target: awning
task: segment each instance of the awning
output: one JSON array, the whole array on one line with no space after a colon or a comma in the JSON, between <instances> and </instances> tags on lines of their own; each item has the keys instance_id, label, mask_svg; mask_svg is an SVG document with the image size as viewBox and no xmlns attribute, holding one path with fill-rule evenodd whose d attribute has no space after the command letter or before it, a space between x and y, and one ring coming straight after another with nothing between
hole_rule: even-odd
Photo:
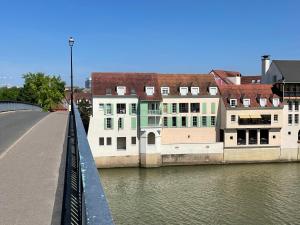
<instances>
[{"instance_id":1,"label":"awning","mask_svg":"<svg viewBox=\"0 0 300 225\"><path fill-rule=\"evenodd\" d=\"M253 119L261 119L261 115L259 114L252 114L249 116Z\"/></svg>"},{"instance_id":2,"label":"awning","mask_svg":"<svg viewBox=\"0 0 300 225\"><path fill-rule=\"evenodd\" d=\"M242 119L250 119L251 118L250 115L239 115L239 118Z\"/></svg>"}]
</instances>

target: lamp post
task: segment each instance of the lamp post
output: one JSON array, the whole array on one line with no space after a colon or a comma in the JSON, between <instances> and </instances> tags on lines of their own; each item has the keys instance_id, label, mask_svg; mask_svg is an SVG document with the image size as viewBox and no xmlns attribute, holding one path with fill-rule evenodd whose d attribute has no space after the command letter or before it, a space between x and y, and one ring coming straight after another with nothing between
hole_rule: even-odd
<instances>
[{"instance_id":1,"label":"lamp post","mask_svg":"<svg viewBox=\"0 0 300 225\"><path fill-rule=\"evenodd\" d=\"M70 37L69 40L70 51L71 69L71 112L73 115L73 69L72 54L72 48L74 44L74 40L73 37Z\"/></svg>"}]
</instances>

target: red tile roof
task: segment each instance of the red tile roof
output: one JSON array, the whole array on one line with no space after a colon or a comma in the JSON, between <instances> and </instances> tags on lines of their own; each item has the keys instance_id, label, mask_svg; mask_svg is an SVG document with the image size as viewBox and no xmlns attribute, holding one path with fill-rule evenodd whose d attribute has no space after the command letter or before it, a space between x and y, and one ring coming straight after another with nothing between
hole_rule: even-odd
<instances>
[{"instance_id":1,"label":"red tile roof","mask_svg":"<svg viewBox=\"0 0 300 225\"><path fill-rule=\"evenodd\" d=\"M225 84L233 84L233 82L226 78L230 77L234 77L241 76L241 73L236 71L232 71L218 70L212 70L211 73L218 77L223 81L222 84L224 83Z\"/></svg>"},{"instance_id":2,"label":"red tile roof","mask_svg":"<svg viewBox=\"0 0 300 225\"><path fill-rule=\"evenodd\" d=\"M241 79L241 84L253 84L253 80L254 81L255 81L254 83L259 84L261 81L261 76L242 76Z\"/></svg>"},{"instance_id":3,"label":"red tile roof","mask_svg":"<svg viewBox=\"0 0 300 225\"><path fill-rule=\"evenodd\" d=\"M273 93L271 84L243 84L239 85L224 85L219 87L224 103L226 107L231 108L229 102L230 99L237 99L237 108L244 108L242 100L244 98L250 99L250 107L246 107L249 108L255 108L260 107L259 100L260 97L265 98L267 99L267 103L266 107L272 107L272 99L275 98L279 98L279 96Z\"/></svg>"},{"instance_id":4,"label":"red tile roof","mask_svg":"<svg viewBox=\"0 0 300 225\"><path fill-rule=\"evenodd\" d=\"M147 73L98 73L94 72L96 73L92 73L92 95L106 95L106 90L109 89L111 90L111 95L117 95L116 90L117 86L126 86L126 92L125 96L131 96L131 90L134 89L138 97L142 100L161 100L162 98L160 88L165 86L170 88L170 95L179 95L179 87L187 86L188 87L194 86L199 87L200 91L200 95L208 95L208 86L217 86L212 76L208 74L169 74ZM147 96L145 92L145 86L152 86L156 89L153 96Z\"/></svg>"}]
</instances>

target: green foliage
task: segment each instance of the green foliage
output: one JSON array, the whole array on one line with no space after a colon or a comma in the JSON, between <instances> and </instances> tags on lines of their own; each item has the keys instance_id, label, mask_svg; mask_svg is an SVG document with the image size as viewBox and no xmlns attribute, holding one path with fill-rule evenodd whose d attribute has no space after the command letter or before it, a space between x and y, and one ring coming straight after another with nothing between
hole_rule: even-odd
<instances>
[{"instance_id":1,"label":"green foliage","mask_svg":"<svg viewBox=\"0 0 300 225\"><path fill-rule=\"evenodd\" d=\"M20 95L21 89L22 88L14 87L9 88L5 87L1 87L3 88L0 88L0 100L6 100L17 101L21 101L23 100Z\"/></svg>"},{"instance_id":2,"label":"green foliage","mask_svg":"<svg viewBox=\"0 0 300 225\"><path fill-rule=\"evenodd\" d=\"M59 76L48 76L42 73L28 73L23 76L24 80L25 78L24 86L20 94L21 98L22 99L27 102L40 105L44 111L48 111L56 107L61 101L64 97L64 87L65 83L61 80Z\"/></svg>"},{"instance_id":3,"label":"green foliage","mask_svg":"<svg viewBox=\"0 0 300 225\"><path fill-rule=\"evenodd\" d=\"M89 121L90 117L92 113L92 109L91 105L88 100L87 102L83 100L78 103L78 109L80 113L81 118L86 132L88 131Z\"/></svg>"}]
</instances>

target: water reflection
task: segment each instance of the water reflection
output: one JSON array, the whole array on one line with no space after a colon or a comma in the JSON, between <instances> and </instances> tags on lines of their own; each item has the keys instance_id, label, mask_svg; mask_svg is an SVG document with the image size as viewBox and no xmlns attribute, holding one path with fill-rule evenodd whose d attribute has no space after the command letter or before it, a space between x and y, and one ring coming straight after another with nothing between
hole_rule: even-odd
<instances>
[{"instance_id":1,"label":"water reflection","mask_svg":"<svg viewBox=\"0 0 300 225\"><path fill-rule=\"evenodd\" d=\"M133 168L117 169L104 169L100 171L102 181L116 224L135 224L139 225L146 224L175 224L251 224L300 224L300 164L292 163L290 164L231 165L167 167L152 169Z\"/></svg>"}]
</instances>

